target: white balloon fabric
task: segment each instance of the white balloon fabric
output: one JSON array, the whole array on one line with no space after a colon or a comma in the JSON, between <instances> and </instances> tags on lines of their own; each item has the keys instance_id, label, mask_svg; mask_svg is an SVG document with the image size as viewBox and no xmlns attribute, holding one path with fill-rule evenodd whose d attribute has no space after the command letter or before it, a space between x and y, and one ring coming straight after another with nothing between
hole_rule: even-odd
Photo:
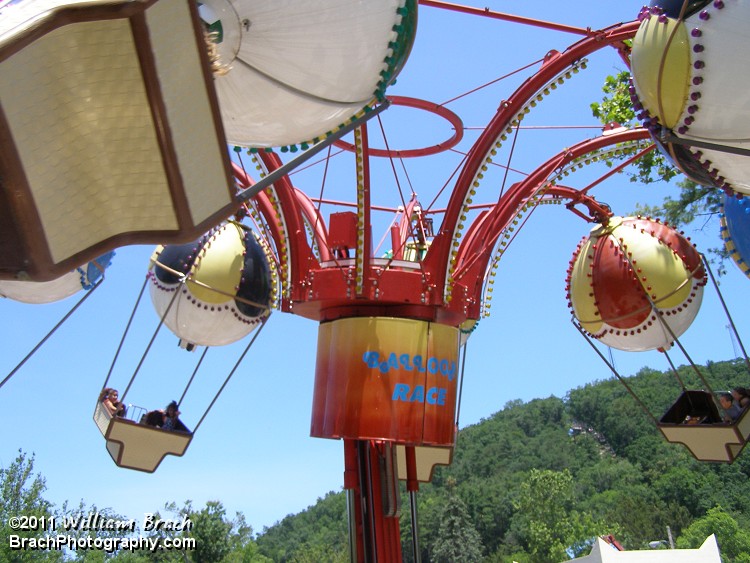
<instances>
[{"instance_id":1,"label":"white balloon fabric","mask_svg":"<svg viewBox=\"0 0 750 563\"><path fill-rule=\"evenodd\" d=\"M194 345L211 346L225 345L239 340L251 332L269 312L272 296L271 274L266 254L252 232L232 222L222 224L193 243L156 247L149 271L150 293L155 310L169 329L181 339L181 344L190 350Z\"/></svg>"},{"instance_id":2,"label":"white balloon fabric","mask_svg":"<svg viewBox=\"0 0 750 563\"><path fill-rule=\"evenodd\" d=\"M217 47L220 65L227 71L216 73L215 82L225 131L230 145L260 148L294 146L323 139L383 97L385 88L394 79L409 53L416 28L417 0L275 0L271 2L254 0L203 0L198 10Z\"/></svg>"},{"instance_id":3,"label":"white balloon fabric","mask_svg":"<svg viewBox=\"0 0 750 563\"><path fill-rule=\"evenodd\" d=\"M750 151L748 108L750 101L750 78L744 58L737 55L747 46L750 0L690 2L683 20L678 19L683 1L657 0L640 12L641 26L635 38L631 57L634 86L633 92L644 107L639 117L657 136L661 125L686 142L687 146L670 145L666 147L676 165L687 175L702 185L719 187L739 193L750 194L750 158L745 154L736 154L733 150ZM705 143L718 147L699 146L694 143Z\"/></svg>"},{"instance_id":4,"label":"white balloon fabric","mask_svg":"<svg viewBox=\"0 0 750 563\"><path fill-rule=\"evenodd\" d=\"M91 290L97 281L103 276L105 269L111 265L111 260L115 253L109 252L63 276L46 282L7 280L0 281L0 296L16 301L31 304L44 304L59 301L75 294L82 290Z\"/></svg>"}]
</instances>

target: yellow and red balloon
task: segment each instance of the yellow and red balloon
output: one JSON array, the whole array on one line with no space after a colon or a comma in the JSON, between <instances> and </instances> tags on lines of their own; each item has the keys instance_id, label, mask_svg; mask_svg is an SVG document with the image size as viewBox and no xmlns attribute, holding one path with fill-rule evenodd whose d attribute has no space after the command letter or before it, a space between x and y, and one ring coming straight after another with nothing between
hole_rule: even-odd
<instances>
[{"instance_id":1,"label":"yellow and red balloon","mask_svg":"<svg viewBox=\"0 0 750 563\"><path fill-rule=\"evenodd\" d=\"M669 226L651 219L628 217L611 217L607 223L596 227L579 245L571 261L568 276L568 297L573 314L585 331L608 346L627 351L642 351L668 348L691 324L698 312L706 279L703 263L700 255L689 240Z\"/></svg>"}]
</instances>

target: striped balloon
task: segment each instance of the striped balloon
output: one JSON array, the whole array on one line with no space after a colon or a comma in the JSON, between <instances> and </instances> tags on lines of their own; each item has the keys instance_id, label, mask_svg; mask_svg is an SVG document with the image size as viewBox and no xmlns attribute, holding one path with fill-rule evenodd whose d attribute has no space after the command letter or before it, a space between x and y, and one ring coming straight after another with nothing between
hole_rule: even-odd
<instances>
[{"instance_id":1,"label":"striped balloon","mask_svg":"<svg viewBox=\"0 0 750 563\"><path fill-rule=\"evenodd\" d=\"M668 348L690 325L698 312L706 279L703 263L700 255L689 240L667 225L651 219L611 217L607 224L596 227L578 247L570 263L567 282L568 298L572 313L587 333L611 347L628 351L642 351Z\"/></svg>"},{"instance_id":2,"label":"striped balloon","mask_svg":"<svg viewBox=\"0 0 750 563\"><path fill-rule=\"evenodd\" d=\"M191 349L194 345L211 346L226 345L241 339L252 331L269 312L273 294L271 273L265 251L251 231L232 221L217 226L192 244L158 246L153 255L149 271L150 293L154 307L169 329L181 339L181 345Z\"/></svg>"},{"instance_id":3,"label":"striped balloon","mask_svg":"<svg viewBox=\"0 0 750 563\"><path fill-rule=\"evenodd\" d=\"M720 221L720 231L725 247L736 264L750 278L750 197L740 198L725 196L722 206Z\"/></svg>"}]
</instances>

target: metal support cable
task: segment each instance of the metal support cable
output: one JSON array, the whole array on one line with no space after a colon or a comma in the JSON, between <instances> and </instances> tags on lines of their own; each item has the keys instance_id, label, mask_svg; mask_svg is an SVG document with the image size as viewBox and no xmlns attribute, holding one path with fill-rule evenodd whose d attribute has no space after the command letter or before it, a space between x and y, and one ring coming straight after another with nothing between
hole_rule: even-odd
<instances>
[{"instance_id":1,"label":"metal support cable","mask_svg":"<svg viewBox=\"0 0 750 563\"><path fill-rule=\"evenodd\" d=\"M104 382L101 388L106 388L120 353L124 344L125 339L128 333L142 297L148 282L148 276L146 276L133 308L129 319L124 330L123 335L116 351L111 365Z\"/></svg>"},{"instance_id":2,"label":"metal support cable","mask_svg":"<svg viewBox=\"0 0 750 563\"><path fill-rule=\"evenodd\" d=\"M650 417L654 424L658 424L658 420L656 418L649 410L624 379L620 375L613 365L609 363L601 352L593 343L585 333L580 325L571 317L571 322L608 367L617 378L621 382L628 392L636 401L645 413Z\"/></svg>"},{"instance_id":3,"label":"metal support cable","mask_svg":"<svg viewBox=\"0 0 750 563\"><path fill-rule=\"evenodd\" d=\"M0 388L25 364L28 359L36 353L36 352L56 331L78 308L99 286L104 280L102 276L96 283L71 309L47 334L10 372L0 383Z\"/></svg>"},{"instance_id":4,"label":"metal support cable","mask_svg":"<svg viewBox=\"0 0 750 563\"><path fill-rule=\"evenodd\" d=\"M662 328L666 330L673 341L681 351L690 365L703 383L705 389L713 395L713 391L710 385L701 372L668 323L659 309L657 308L656 303L652 297L648 292L644 291L643 295L648 302L651 309ZM621 253L626 259L633 273L637 270L630 254L625 247L622 239L618 239L617 243ZM661 298L663 299L675 293L689 281L689 278L670 294ZM698 268L690 273L692 275Z\"/></svg>"},{"instance_id":5,"label":"metal support cable","mask_svg":"<svg viewBox=\"0 0 750 563\"><path fill-rule=\"evenodd\" d=\"M183 287L187 280L187 277L184 277L179 287L175 289L174 293L152 336L143 354L120 399L124 403L127 394L143 364L160 330L164 323L164 320L171 309L177 297L180 293L180 289Z\"/></svg>"},{"instance_id":6,"label":"metal support cable","mask_svg":"<svg viewBox=\"0 0 750 563\"><path fill-rule=\"evenodd\" d=\"M686 387L669 355L666 351L662 352L667 359L670 366L675 377L678 381L683 391L687 391Z\"/></svg>"},{"instance_id":7,"label":"metal support cable","mask_svg":"<svg viewBox=\"0 0 750 563\"><path fill-rule=\"evenodd\" d=\"M739 335L735 324L729 312L728 308L721 292L719 289L718 284L710 267L708 261L705 256L702 255L704 263L709 274L725 313L730 324L735 337L736 337L743 354L747 368L750 372L750 360L748 359L748 355Z\"/></svg>"},{"instance_id":8,"label":"metal support cable","mask_svg":"<svg viewBox=\"0 0 750 563\"><path fill-rule=\"evenodd\" d=\"M326 138L302 153L292 160L270 173L238 195L238 199L242 202L247 201L296 168L332 144L370 119L374 117L386 109L390 106L390 102L386 99L375 108L358 118L354 119L347 125L328 136Z\"/></svg>"},{"instance_id":9,"label":"metal support cable","mask_svg":"<svg viewBox=\"0 0 750 563\"><path fill-rule=\"evenodd\" d=\"M199 369L206 355L209 348L210 347L206 346L187 384L178 402L178 405L181 404Z\"/></svg>"},{"instance_id":10,"label":"metal support cable","mask_svg":"<svg viewBox=\"0 0 750 563\"><path fill-rule=\"evenodd\" d=\"M199 421L195 427L194 432L196 432L224 389L242 361L264 327L269 316L267 314L261 321L261 325L255 333L230 372Z\"/></svg>"}]
</instances>

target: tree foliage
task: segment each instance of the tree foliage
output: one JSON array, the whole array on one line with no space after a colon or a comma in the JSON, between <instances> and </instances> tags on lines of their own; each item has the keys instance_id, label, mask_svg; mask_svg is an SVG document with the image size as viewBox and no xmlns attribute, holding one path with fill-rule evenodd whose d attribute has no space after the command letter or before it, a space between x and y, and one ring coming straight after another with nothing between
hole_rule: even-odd
<instances>
[{"instance_id":1,"label":"tree foliage","mask_svg":"<svg viewBox=\"0 0 750 563\"><path fill-rule=\"evenodd\" d=\"M29 561L38 561L53 562L62 561L62 554L54 551L48 552L29 550L12 550L10 546L10 535L18 536L22 538L32 538L40 536L37 532L20 530L11 527L9 522L12 517L24 516L38 518L48 518L54 515L52 504L43 498L43 494L46 489L46 484L43 476L33 473L34 461L34 456L28 457L26 453L19 450L18 457L6 468L0 469L0 537L4 538L0 546L0 560L17 563Z\"/></svg>"},{"instance_id":2,"label":"tree foliage","mask_svg":"<svg viewBox=\"0 0 750 563\"><path fill-rule=\"evenodd\" d=\"M647 412L658 418L682 392L675 375L645 368L626 380L640 403L615 379L594 382L570 391L565 398L549 397L528 402L514 401L480 423L459 430L453 465L438 468L432 484L422 484L417 495L420 555L424 563L443 561L484 561L496 563L556 562L586 553L596 535L612 534L628 549L648 549L648 542L663 538L669 526L679 546L696 548L714 532L726 563L748 563L750 519L750 454L744 452L732 465L699 463L680 445L666 443ZM163 508L167 517L177 520L186 515L194 524L189 530L145 532L154 537L195 538L196 549L106 553L95 551L65 553L67 559L86 562L147 563L191 563L346 562L349 556L346 500L344 492L330 492L300 514L287 516L255 537L241 513L229 518L219 500L197 509L187 500L180 508L172 502ZM102 509L64 506L59 511L44 499L45 479L33 473L33 459L22 452L10 467L0 470L0 526L8 538L8 518L19 513L40 516ZM714 390L747 385L748 373L744 359L677 367L679 379L692 389L703 386L696 369ZM62 552L9 552L7 543L0 545L0 562L63 561ZM401 519L404 562L412 563L410 516L405 508Z\"/></svg>"},{"instance_id":3,"label":"tree foliage","mask_svg":"<svg viewBox=\"0 0 750 563\"><path fill-rule=\"evenodd\" d=\"M460 430L453 465L437 469L433 484L422 484L417 495L421 560L426 563L439 560L443 553L463 543L446 541L446 536L459 533L460 528L443 525L450 508L458 514L449 521L460 522L468 515L463 531L473 529L478 533L484 548L482 560L495 563L559 561L587 553L596 535L612 534L628 549L648 549L648 542L664 537L668 525L678 539L718 504L734 517L740 530L750 529L750 454L744 452L734 464L706 464L694 460L683 446L666 443L651 419L620 382L612 378L571 390L564 399L553 397L528 402L514 401L479 423ZM293 561L293 554L315 544L314 537L343 537L346 532L344 493L331 493L299 515L290 515L257 538L261 552L276 561ZM656 418L662 415L682 390L675 375L645 368L627 379L629 385ZM697 366L713 389L724 389L746 384L749 376L743 360L734 360ZM402 514L402 541L404 562L412 563L408 510ZM679 378L690 387L700 388L702 384L693 366L678 367ZM713 530L698 528L694 535L702 542ZM341 511L330 511L337 498ZM456 498L466 507L458 511Z\"/></svg>"},{"instance_id":4,"label":"tree foliage","mask_svg":"<svg viewBox=\"0 0 750 563\"><path fill-rule=\"evenodd\" d=\"M657 217L677 228L683 227L703 218L719 214L724 192L715 188L702 186L683 176L659 150L652 150L635 163L635 172L630 174L630 181L645 184L661 181L668 182L674 178L679 189L677 197L665 196L661 204L655 205L637 204L633 213L645 216ZM604 95L601 102L591 103L592 114L604 124L617 123L624 126L633 126L636 122L636 116L629 93L630 75L629 71L622 71L617 74L608 76L602 88ZM724 273L723 262L728 256L723 245L708 251L720 259L720 273Z\"/></svg>"},{"instance_id":5,"label":"tree foliage","mask_svg":"<svg viewBox=\"0 0 750 563\"><path fill-rule=\"evenodd\" d=\"M194 540L195 547L191 549L186 548L166 550L161 549L154 552L146 550L138 551L136 559L127 558L126 563L143 563L147 562L164 563L178 562L191 563L269 563L269 559L259 553L257 546L252 538L252 528L247 524L243 513L237 513L233 519L228 518L223 504L219 501L208 501L205 506L199 510L193 507L192 502L188 500L179 508L175 502L167 503L164 508L169 520L175 522L189 521L190 525L185 529L160 529L154 530L145 535L153 539L177 538ZM161 513L157 512L155 518L162 519Z\"/></svg>"},{"instance_id":6,"label":"tree foliage","mask_svg":"<svg viewBox=\"0 0 750 563\"><path fill-rule=\"evenodd\" d=\"M438 563L473 563L481 561L483 548L481 538L472 522L465 504L460 497L453 492L455 481L450 481L448 498L441 515L440 525L438 529L438 535L432 549L432 560Z\"/></svg>"},{"instance_id":7,"label":"tree foliage","mask_svg":"<svg viewBox=\"0 0 750 563\"><path fill-rule=\"evenodd\" d=\"M737 520L719 506L717 506L708 510L705 516L696 520L684 530L676 544L677 548L699 548L710 534L714 534L720 547L722 558L725 563L750 563L750 531L740 527Z\"/></svg>"}]
</instances>

